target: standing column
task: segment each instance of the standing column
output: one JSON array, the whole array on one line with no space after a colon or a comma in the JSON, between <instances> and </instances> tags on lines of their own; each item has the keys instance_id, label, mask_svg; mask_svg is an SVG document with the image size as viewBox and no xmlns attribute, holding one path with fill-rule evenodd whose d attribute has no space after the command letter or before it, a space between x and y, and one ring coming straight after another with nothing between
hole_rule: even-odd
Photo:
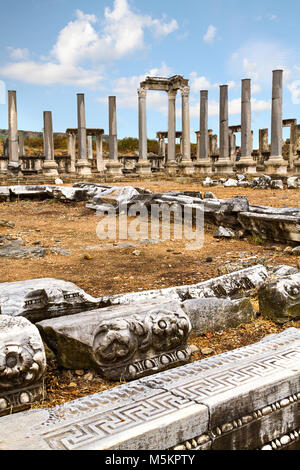
<instances>
[{"instance_id":1,"label":"standing column","mask_svg":"<svg viewBox=\"0 0 300 470\"><path fill-rule=\"evenodd\" d=\"M96 157L97 167L97 171L101 172L104 171L105 167L105 165L103 159L103 139L101 134L97 134L96 137Z\"/></svg>"},{"instance_id":2,"label":"standing column","mask_svg":"<svg viewBox=\"0 0 300 470\"><path fill-rule=\"evenodd\" d=\"M24 136L24 132L23 131L19 131L18 136L19 134L19 157L24 156L25 154Z\"/></svg>"},{"instance_id":3,"label":"standing column","mask_svg":"<svg viewBox=\"0 0 300 470\"><path fill-rule=\"evenodd\" d=\"M200 157L200 131L195 131L196 135L197 142L196 145L196 155L198 161Z\"/></svg>"},{"instance_id":4,"label":"standing column","mask_svg":"<svg viewBox=\"0 0 300 470\"><path fill-rule=\"evenodd\" d=\"M274 174L278 175L287 173L288 162L283 159L282 154L282 94L283 74L283 70L273 70L272 91L272 109L271 132L271 154L269 160L265 162L266 169L268 174Z\"/></svg>"},{"instance_id":5,"label":"standing column","mask_svg":"<svg viewBox=\"0 0 300 470\"><path fill-rule=\"evenodd\" d=\"M113 176L122 175L121 166L118 160L118 151L117 132L117 128L116 105L116 96L109 96L109 162L107 162L106 166L108 174Z\"/></svg>"},{"instance_id":6,"label":"standing column","mask_svg":"<svg viewBox=\"0 0 300 470\"><path fill-rule=\"evenodd\" d=\"M194 173L194 166L191 160L191 155L190 132L190 120L189 101L189 97L190 89L187 85L181 89L182 101L182 160L179 165L180 171L183 175L190 175Z\"/></svg>"},{"instance_id":7,"label":"standing column","mask_svg":"<svg viewBox=\"0 0 300 470\"><path fill-rule=\"evenodd\" d=\"M87 159L87 141L86 128L85 107L84 94L77 94L77 106L78 128L78 159L76 163L76 167L79 175L91 175L91 168L90 163Z\"/></svg>"},{"instance_id":8,"label":"standing column","mask_svg":"<svg viewBox=\"0 0 300 470\"><path fill-rule=\"evenodd\" d=\"M195 164L195 169L196 173L205 174L211 174L212 170L211 167L211 163L208 154L208 90L200 90L200 122L199 145L199 160Z\"/></svg>"},{"instance_id":9,"label":"standing column","mask_svg":"<svg viewBox=\"0 0 300 470\"><path fill-rule=\"evenodd\" d=\"M76 154L76 134L72 133L68 133L68 153L70 156L70 164L69 171L70 173L74 173L75 172Z\"/></svg>"},{"instance_id":10,"label":"standing column","mask_svg":"<svg viewBox=\"0 0 300 470\"><path fill-rule=\"evenodd\" d=\"M169 90L168 93L168 147L167 162L165 166L168 174L173 175L177 173L177 164L175 159L176 155L176 100L177 90Z\"/></svg>"},{"instance_id":11,"label":"standing column","mask_svg":"<svg viewBox=\"0 0 300 470\"><path fill-rule=\"evenodd\" d=\"M228 117L228 85L221 85L220 88L219 118L219 137L220 141L219 160L214 164L219 174L225 174L223 175L231 174L233 169L233 164L229 157L229 140Z\"/></svg>"},{"instance_id":12,"label":"standing column","mask_svg":"<svg viewBox=\"0 0 300 470\"><path fill-rule=\"evenodd\" d=\"M16 91L8 91L8 122L9 126L8 139L9 143L8 150L9 160L8 165L8 169L11 173L16 174L18 173L20 169L18 147L18 135L17 114Z\"/></svg>"},{"instance_id":13,"label":"standing column","mask_svg":"<svg viewBox=\"0 0 300 470\"><path fill-rule=\"evenodd\" d=\"M88 135L87 137L88 147L88 159L91 160L93 159L93 146L92 135Z\"/></svg>"},{"instance_id":14,"label":"standing column","mask_svg":"<svg viewBox=\"0 0 300 470\"><path fill-rule=\"evenodd\" d=\"M253 136L251 128L251 79L242 79L242 88L241 111L241 156L240 160L236 164L238 170L244 173L252 174L256 173L256 162L252 159L253 141Z\"/></svg>"},{"instance_id":15,"label":"standing column","mask_svg":"<svg viewBox=\"0 0 300 470\"><path fill-rule=\"evenodd\" d=\"M138 108L139 130L139 160L136 165L136 169L138 174L151 174L151 166L147 159L147 136L146 113L146 95L147 91L144 89L138 89Z\"/></svg>"},{"instance_id":16,"label":"standing column","mask_svg":"<svg viewBox=\"0 0 300 470\"><path fill-rule=\"evenodd\" d=\"M52 115L51 111L44 111L43 115L44 123L44 146L45 160L42 166L43 171L44 175L50 177L59 175L57 170L58 166L54 159L54 149L53 132Z\"/></svg>"}]
</instances>

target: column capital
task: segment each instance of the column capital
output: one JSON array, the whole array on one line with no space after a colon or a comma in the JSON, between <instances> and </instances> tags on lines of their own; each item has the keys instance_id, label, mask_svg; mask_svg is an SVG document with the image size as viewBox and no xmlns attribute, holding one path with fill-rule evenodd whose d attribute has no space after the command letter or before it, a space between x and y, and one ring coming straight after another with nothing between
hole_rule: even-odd
<instances>
[{"instance_id":1,"label":"column capital","mask_svg":"<svg viewBox=\"0 0 300 470\"><path fill-rule=\"evenodd\" d=\"M185 86L181 88L181 91L182 97L189 97L190 91L190 87L186 86Z\"/></svg>"},{"instance_id":2,"label":"column capital","mask_svg":"<svg viewBox=\"0 0 300 470\"><path fill-rule=\"evenodd\" d=\"M146 98L147 94L147 90L143 88L141 88L137 90L139 98Z\"/></svg>"}]
</instances>

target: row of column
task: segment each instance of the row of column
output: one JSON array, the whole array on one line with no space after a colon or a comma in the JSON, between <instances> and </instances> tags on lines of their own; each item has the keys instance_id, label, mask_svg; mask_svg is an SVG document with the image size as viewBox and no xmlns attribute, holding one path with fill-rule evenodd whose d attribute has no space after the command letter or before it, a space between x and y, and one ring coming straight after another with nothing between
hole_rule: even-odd
<instances>
[{"instance_id":1,"label":"row of column","mask_svg":"<svg viewBox=\"0 0 300 470\"><path fill-rule=\"evenodd\" d=\"M275 70L273 73L272 98L271 146L271 155L268 161L265 162L267 172L272 174L281 173L286 173L288 164L282 157L282 84L283 70ZM241 113L241 158L236 164L240 171L244 171L248 173L256 173L256 164L251 155L252 150L251 109L251 79L243 79L242 84ZM232 173L233 162L230 157L229 144L228 105L228 85L221 85L220 90L219 115L219 138L220 142L219 159L215 164L219 173ZM196 164L200 171L206 172L209 165L208 152L208 91L204 90L200 92L200 159Z\"/></svg>"}]
</instances>

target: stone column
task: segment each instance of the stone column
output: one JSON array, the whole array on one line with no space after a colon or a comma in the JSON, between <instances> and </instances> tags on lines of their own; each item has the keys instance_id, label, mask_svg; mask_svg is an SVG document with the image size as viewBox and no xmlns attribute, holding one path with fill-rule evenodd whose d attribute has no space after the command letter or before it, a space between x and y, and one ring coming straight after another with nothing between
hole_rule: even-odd
<instances>
[{"instance_id":1,"label":"stone column","mask_svg":"<svg viewBox=\"0 0 300 470\"><path fill-rule=\"evenodd\" d=\"M23 131L19 131L18 135L19 137L19 157L24 156L25 154L24 136L24 132Z\"/></svg>"},{"instance_id":2,"label":"stone column","mask_svg":"<svg viewBox=\"0 0 300 470\"><path fill-rule=\"evenodd\" d=\"M283 74L283 70L273 70L272 91L272 109L271 132L271 154L269 160L265 161L266 174L283 175L287 173L288 162L283 159L282 154L282 92Z\"/></svg>"},{"instance_id":3,"label":"stone column","mask_svg":"<svg viewBox=\"0 0 300 470\"><path fill-rule=\"evenodd\" d=\"M256 173L256 162L252 159L253 139L253 135L251 129L251 79L242 79L242 89L241 112L241 156L240 160L236 163L236 167L243 173L253 174Z\"/></svg>"},{"instance_id":4,"label":"stone column","mask_svg":"<svg viewBox=\"0 0 300 470\"><path fill-rule=\"evenodd\" d=\"M229 140L228 117L228 85L220 85L220 97L219 120L220 123L219 128L219 135L220 143L219 160L215 163L215 167L218 173L224 175L231 175L233 171L233 164L229 157Z\"/></svg>"},{"instance_id":5,"label":"stone column","mask_svg":"<svg viewBox=\"0 0 300 470\"><path fill-rule=\"evenodd\" d=\"M49 111L44 111L43 115L44 123L44 144L45 160L42 166L42 169L45 176L53 177L58 175L58 169L57 171L58 166L54 159L54 147L53 134L52 113Z\"/></svg>"},{"instance_id":6,"label":"stone column","mask_svg":"<svg viewBox=\"0 0 300 470\"><path fill-rule=\"evenodd\" d=\"M139 159L136 164L136 168L137 174L142 175L151 175L151 166L147 158L147 136L146 113L146 97L147 91L144 89L138 89L138 108L139 130Z\"/></svg>"},{"instance_id":7,"label":"stone column","mask_svg":"<svg viewBox=\"0 0 300 470\"><path fill-rule=\"evenodd\" d=\"M177 90L169 90L168 93L168 153L167 162L165 166L168 174L173 175L177 174L177 164L175 159L176 153L176 100Z\"/></svg>"},{"instance_id":8,"label":"stone column","mask_svg":"<svg viewBox=\"0 0 300 470\"><path fill-rule=\"evenodd\" d=\"M293 160L295 175L296 175L300 176L300 125L295 125L294 134L294 162Z\"/></svg>"},{"instance_id":9,"label":"stone column","mask_svg":"<svg viewBox=\"0 0 300 470\"><path fill-rule=\"evenodd\" d=\"M87 159L87 145L86 126L85 109L84 94L77 94L77 106L78 128L78 159L75 166L79 175L85 175L83 176L91 175L91 167L90 163Z\"/></svg>"},{"instance_id":10,"label":"stone column","mask_svg":"<svg viewBox=\"0 0 300 470\"><path fill-rule=\"evenodd\" d=\"M264 129L259 129L259 149L261 153L267 153L269 152L268 133L268 128Z\"/></svg>"},{"instance_id":11,"label":"stone column","mask_svg":"<svg viewBox=\"0 0 300 470\"><path fill-rule=\"evenodd\" d=\"M93 146L92 135L88 135L87 137L88 149L88 159L91 160L93 159Z\"/></svg>"},{"instance_id":12,"label":"stone column","mask_svg":"<svg viewBox=\"0 0 300 470\"><path fill-rule=\"evenodd\" d=\"M68 153L70 156L70 163L69 172L71 173L75 173L76 155L76 134L70 133L68 135Z\"/></svg>"},{"instance_id":13,"label":"stone column","mask_svg":"<svg viewBox=\"0 0 300 470\"><path fill-rule=\"evenodd\" d=\"M122 175L121 167L122 167L118 160L118 151L117 132L117 128L116 105L116 96L109 96L109 161L106 165L107 170L107 174L114 176L118 176Z\"/></svg>"},{"instance_id":14,"label":"stone column","mask_svg":"<svg viewBox=\"0 0 300 470\"><path fill-rule=\"evenodd\" d=\"M184 175L192 175L194 172L194 166L191 160L190 130L190 120L189 99L190 89L187 85L181 89L182 101L182 160L179 164L180 173Z\"/></svg>"},{"instance_id":15,"label":"stone column","mask_svg":"<svg viewBox=\"0 0 300 470\"><path fill-rule=\"evenodd\" d=\"M103 159L103 140L102 135L98 134L96 136L96 157L97 167L97 171L100 172L104 171L106 167L104 162Z\"/></svg>"},{"instance_id":16,"label":"stone column","mask_svg":"<svg viewBox=\"0 0 300 470\"><path fill-rule=\"evenodd\" d=\"M14 175L18 175L20 168L18 146L18 135L17 114L16 91L8 91L8 122L9 126L8 133L8 138L9 142L8 151L9 160L7 170Z\"/></svg>"},{"instance_id":17,"label":"stone column","mask_svg":"<svg viewBox=\"0 0 300 470\"><path fill-rule=\"evenodd\" d=\"M208 132L208 90L200 90L200 133L199 156L199 161L195 165L195 169L196 173L207 174L211 174L212 170L211 167L211 163L209 157Z\"/></svg>"},{"instance_id":18,"label":"stone column","mask_svg":"<svg viewBox=\"0 0 300 470\"><path fill-rule=\"evenodd\" d=\"M195 131L196 135L197 142L196 145L196 150L197 148L196 152L197 160L199 160L200 156L200 131Z\"/></svg>"}]
</instances>

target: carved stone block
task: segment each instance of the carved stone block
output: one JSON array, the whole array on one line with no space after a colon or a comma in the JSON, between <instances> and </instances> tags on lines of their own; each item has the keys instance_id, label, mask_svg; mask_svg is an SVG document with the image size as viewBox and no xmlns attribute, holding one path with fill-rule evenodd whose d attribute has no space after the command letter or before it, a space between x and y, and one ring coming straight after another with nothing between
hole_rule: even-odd
<instances>
[{"instance_id":1,"label":"carved stone block","mask_svg":"<svg viewBox=\"0 0 300 470\"><path fill-rule=\"evenodd\" d=\"M300 272L289 276L285 276L281 278L265 282L259 289L258 293L260 313L265 317L279 323L285 323L292 320L296 320L300 318Z\"/></svg>"},{"instance_id":2,"label":"carved stone block","mask_svg":"<svg viewBox=\"0 0 300 470\"><path fill-rule=\"evenodd\" d=\"M21 410L27 407L32 403L41 399L45 394L44 386L41 380L46 368L46 360L43 343L37 328L24 318L18 318L2 315L0 317L0 416Z\"/></svg>"},{"instance_id":3,"label":"carved stone block","mask_svg":"<svg viewBox=\"0 0 300 470\"><path fill-rule=\"evenodd\" d=\"M23 316L34 323L41 320L80 312L98 307L100 301L87 294L73 283L49 278L38 279L8 283L8 282L0 284L0 313L4 315L19 316Z\"/></svg>"},{"instance_id":4,"label":"carved stone block","mask_svg":"<svg viewBox=\"0 0 300 470\"><path fill-rule=\"evenodd\" d=\"M129 380L151 374L161 370L188 362L194 348L187 346L187 340L192 327L189 318L179 306L171 304L159 306L124 307L103 309L51 320L46 320L37 324L43 337L51 349L57 354L60 364L70 369L94 368L102 375L112 380Z\"/></svg>"}]
</instances>

